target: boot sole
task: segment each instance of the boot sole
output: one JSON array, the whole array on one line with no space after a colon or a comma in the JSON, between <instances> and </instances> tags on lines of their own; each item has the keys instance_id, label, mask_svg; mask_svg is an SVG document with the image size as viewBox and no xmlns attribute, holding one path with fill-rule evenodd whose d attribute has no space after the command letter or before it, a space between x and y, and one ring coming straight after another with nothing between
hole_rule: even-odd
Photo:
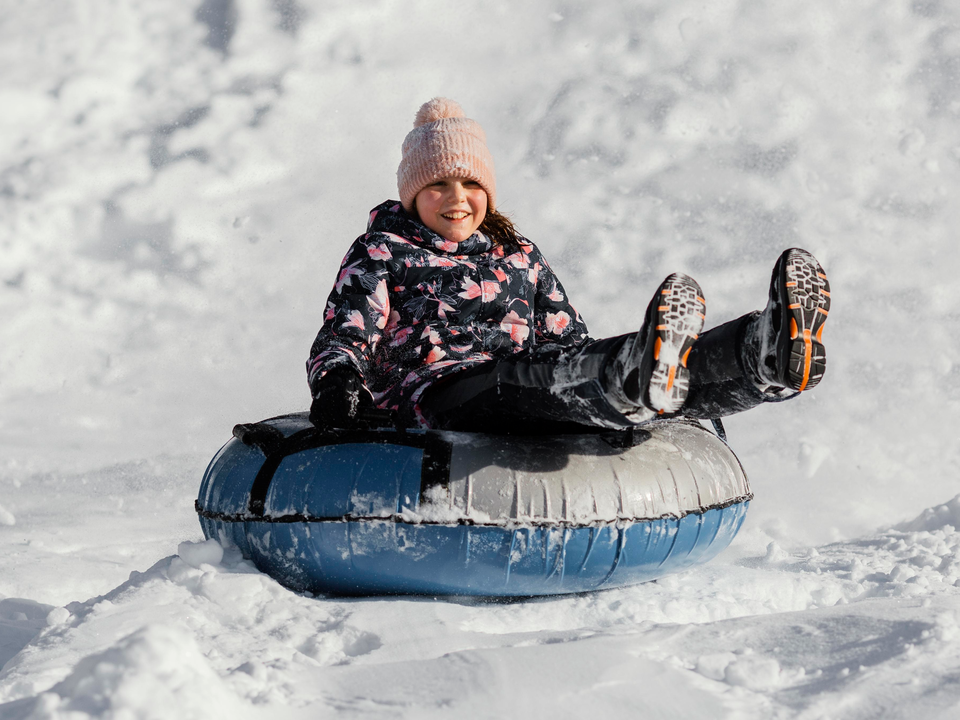
<instances>
[{"instance_id":1,"label":"boot sole","mask_svg":"<svg viewBox=\"0 0 960 720\"><path fill-rule=\"evenodd\" d=\"M800 392L815 387L823 377L826 365L826 353L822 341L822 333L830 308L830 286L823 268L812 254L800 249L790 249L781 275L782 287L783 325L781 329L781 346L779 352L782 367L786 368L785 382L788 388Z\"/></svg>"},{"instance_id":2,"label":"boot sole","mask_svg":"<svg viewBox=\"0 0 960 720\"><path fill-rule=\"evenodd\" d=\"M705 318L706 303L701 289L697 282L688 276L679 273L668 276L658 290L659 299L650 319L654 324L651 371L647 386L647 407L659 414L672 414L680 410L686 399L689 388L689 373L687 362L692 347L702 329Z\"/></svg>"}]
</instances>

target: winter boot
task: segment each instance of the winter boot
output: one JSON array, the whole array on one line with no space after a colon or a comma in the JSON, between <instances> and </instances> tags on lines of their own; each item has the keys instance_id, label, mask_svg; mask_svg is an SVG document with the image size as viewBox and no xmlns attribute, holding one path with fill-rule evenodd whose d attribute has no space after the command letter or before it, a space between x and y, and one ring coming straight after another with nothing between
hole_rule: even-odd
<instances>
[{"instance_id":1,"label":"winter boot","mask_svg":"<svg viewBox=\"0 0 960 720\"><path fill-rule=\"evenodd\" d=\"M616 405L637 407L642 406L660 415L673 415L683 407L689 387L689 373L687 362L691 349L701 330L705 319L705 302L701 289L695 280L684 274L675 273L667 277L659 287L648 306L643 325L639 333L626 343L604 372L604 384Z\"/></svg>"},{"instance_id":2,"label":"winter boot","mask_svg":"<svg viewBox=\"0 0 960 720\"><path fill-rule=\"evenodd\" d=\"M825 371L826 355L822 340L822 332L831 304L829 284L823 268L812 254L803 249L791 248L782 253L773 270L767 307L755 318L746 334L744 348L745 363L754 370L760 385L775 386L798 392L813 388L819 383Z\"/></svg>"}]
</instances>

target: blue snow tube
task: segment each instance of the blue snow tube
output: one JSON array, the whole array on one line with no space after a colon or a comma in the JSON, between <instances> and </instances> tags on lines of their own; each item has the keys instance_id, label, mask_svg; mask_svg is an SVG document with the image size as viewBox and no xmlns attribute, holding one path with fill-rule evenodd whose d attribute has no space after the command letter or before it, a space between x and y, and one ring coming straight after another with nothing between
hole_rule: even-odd
<instances>
[{"instance_id":1,"label":"blue snow tube","mask_svg":"<svg viewBox=\"0 0 960 720\"><path fill-rule=\"evenodd\" d=\"M743 522L752 493L738 459L724 442L696 423L664 420L629 430L558 436L496 436L472 433L393 429L318 431L302 413L235 427L234 436L214 457L203 478L196 507L205 536L236 545L258 568L295 590L317 593L524 596L573 593L648 581L710 560L730 543Z\"/></svg>"}]
</instances>

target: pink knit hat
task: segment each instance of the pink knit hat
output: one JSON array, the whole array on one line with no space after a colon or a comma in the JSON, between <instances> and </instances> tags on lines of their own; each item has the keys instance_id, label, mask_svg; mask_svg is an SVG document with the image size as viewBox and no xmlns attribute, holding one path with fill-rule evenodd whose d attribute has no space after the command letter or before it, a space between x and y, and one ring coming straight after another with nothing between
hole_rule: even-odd
<instances>
[{"instance_id":1,"label":"pink knit hat","mask_svg":"<svg viewBox=\"0 0 960 720\"><path fill-rule=\"evenodd\" d=\"M402 148L402 159L397 172L401 203L406 210L411 210L416 196L424 187L443 177L462 177L477 181L488 195L488 210L494 210L496 194L494 164L486 143L485 133L476 121L466 118L460 105L453 100L437 97L423 104L417 113L413 128L405 138Z\"/></svg>"}]
</instances>

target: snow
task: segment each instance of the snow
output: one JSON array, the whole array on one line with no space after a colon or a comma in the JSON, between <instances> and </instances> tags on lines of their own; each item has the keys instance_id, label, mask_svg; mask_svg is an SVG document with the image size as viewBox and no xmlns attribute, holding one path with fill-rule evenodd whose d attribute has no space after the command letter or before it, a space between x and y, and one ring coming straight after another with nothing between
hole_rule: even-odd
<instances>
[{"instance_id":1,"label":"snow","mask_svg":"<svg viewBox=\"0 0 960 720\"><path fill-rule=\"evenodd\" d=\"M957 229L960 224L960 8L938 0L777 3L719 1L459 3L387 0L210 0L159 4L141 0L52 0L6 7L0 17L0 688L0 718L581 716L606 712L653 717L948 718L960 716L960 438L960 352ZM453 598L313 598L290 593L227 549L203 541L192 505L204 467L235 424L307 408L304 362L338 263L375 204L394 196L400 144L420 103L435 95L451 96L484 125L497 166L499 204L538 243L596 336L634 330L653 289L671 271L691 273L706 293L708 326L762 306L775 256L794 243L814 252L830 274L834 302L825 333L830 368L820 386L795 401L758 408L724 423L756 492L742 533L727 551L707 566L635 588L509 603Z\"/></svg>"}]
</instances>

